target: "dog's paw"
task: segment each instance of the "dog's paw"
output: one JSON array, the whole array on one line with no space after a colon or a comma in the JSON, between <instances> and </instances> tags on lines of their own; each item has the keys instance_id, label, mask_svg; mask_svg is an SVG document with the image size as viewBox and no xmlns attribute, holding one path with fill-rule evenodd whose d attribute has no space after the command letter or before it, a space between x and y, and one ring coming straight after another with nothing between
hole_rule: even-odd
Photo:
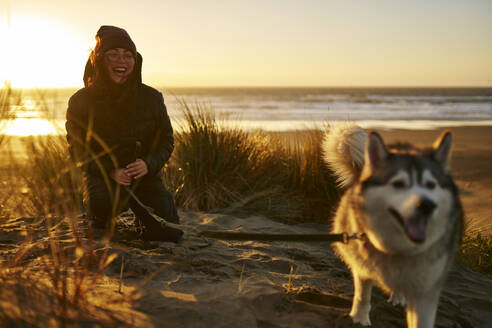
<instances>
[{"instance_id":1,"label":"dog's paw","mask_svg":"<svg viewBox=\"0 0 492 328\"><path fill-rule=\"evenodd\" d=\"M353 322L355 323L359 323L363 326L370 326L371 324L371 320L369 319L369 315L364 315L358 314L354 315L350 314L350 318L351 317Z\"/></svg>"},{"instance_id":2,"label":"dog's paw","mask_svg":"<svg viewBox=\"0 0 492 328\"><path fill-rule=\"evenodd\" d=\"M392 293L387 301L389 303L390 303L395 306L400 305L403 307L406 305L406 300L404 295L400 293Z\"/></svg>"},{"instance_id":3,"label":"dog's paw","mask_svg":"<svg viewBox=\"0 0 492 328\"><path fill-rule=\"evenodd\" d=\"M371 324L369 316L369 311L356 311L358 312L353 311L350 313L350 317L352 318L353 323L358 323L362 325L363 326L371 326Z\"/></svg>"}]
</instances>

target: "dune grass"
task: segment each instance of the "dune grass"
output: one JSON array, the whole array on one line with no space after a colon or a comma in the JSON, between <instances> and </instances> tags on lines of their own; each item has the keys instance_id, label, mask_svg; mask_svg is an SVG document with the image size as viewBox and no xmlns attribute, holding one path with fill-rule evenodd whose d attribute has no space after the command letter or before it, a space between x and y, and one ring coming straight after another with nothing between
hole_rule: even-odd
<instances>
[{"instance_id":1,"label":"dune grass","mask_svg":"<svg viewBox=\"0 0 492 328\"><path fill-rule=\"evenodd\" d=\"M287 222L300 222L307 221L328 222L327 213L331 213L339 195L331 173L322 162L320 151L321 131L299 132L299 137L286 141L275 135L262 132L247 132L236 127L226 126L215 117L213 111L203 107L183 104L185 121L175 134L175 150L164 171L164 183L173 192L179 208L194 210L256 214ZM82 174L70 158L64 136L42 136L37 137L25 137L20 140L26 156L20 159L11 159L10 175L16 177L21 199L23 214L18 211L14 215L36 216L48 213L60 216L82 212Z\"/></svg>"},{"instance_id":2,"label":"dune grass","mask_svg":"<svg viewBox=\"0 0 492 328\"><path fill-rule=\"evenodd\" d=\"M460 265L481 273L492 275L492 235L483 235L479 232L474 234L473 233L465 234L462 243L460 251L457 255L457 263Z\"/></svg>"},{"instance_id":3,"label":"dune grass","mask_svg":"<svg viewBox=\"0 0 492 328\"><path fill-rule=\"evenodd\" d=\"M0 272L0 325L10 322L12 326L64 326L68 324L83 321L92 321L99 311L95 305L93 295L105 278L104 271L115 258L102 243L89 239L81 221L73 217L58 218L46 216L33 218L2 218L0 225L3 237ZM97 322L104 321L104 314Z\"/></svg>"},{"instance_id":4,"label":"dune grass","mask_svg":"<svg viewBox=\"0 0 492 328\"><path fill-rule=\"evenodd\" d=\"M179 206L188 209L211 211L224 210L246 210L253 211L274 217L280 215L290 215L296 211L295 206L289 202L288 193L279 182L285 161L279 144L260 133L252 135L237 128L231 127L224 127L214 116L213 112L198 105L194 107L183 104L184 116L186 120L175 135L176 147L171 160L165 171L166 183L169 188L175 192L176 200Z\"/></svg>"},{"instance_id":5,"label":"dune grass","mask_svg":"<svg viewBox=\"0 0 492 328\"><path fill-rule=\"evenodd\" d=\"M114 323L118 321L100 311L90 299L95 286L104 278L104 270L116 256L109 253L104 245L97 243L87 235L87 229L76 215L80 211L81 183L79 170L69 159L65 139L61 136L14 138L1 133L10 119L14 118L14 109L22 103L21 92L8 88L0 89L0 141L3 160L0 167L0 229L2 237L0 244L0 326L30 327L37 326L78 326L80 322ZM20 145L24 150L12 149ZM94 322L95 313L99 318Z\"/></svg>"},{"instance_id":6,"label":"dune grass","mask_svg":"<svg viewBox=\"0 0 492 328\"><path fill-rule=\"evenodd\" d=\"M175 135L176 147L172 157L165 170L165 184L174 192L178 206L187 209L210 211L245 212L249 214L261 214L270 218L291 222L322 220L325 213L335 204L338 194L332 178L328 170L322 165L319 146L321 135L318 131L310 133L302 140L297 140L291 145L282 142L278 137L262 132L247 132L235 127L226 126L217 119L212 111L199 105L191 106L183 104L185 121Z\"/></svg>"},{"instance_id":7,"label":"dune grass","mask_svg":"<svg viewBox=\"0 0 492 328\"><path fill-rule=\"evenodd\" d=\"M47 137L24 137L23 144L28 155L24 161L15 163L21 181L24 186L28 190L25 199L25 206L26 214L34 216L49 213L59 216L71 215L78 213L82 210L82 177L79 171L75 165L70 159L64 136L51 136Z\"/></svg>"}]
</instances>

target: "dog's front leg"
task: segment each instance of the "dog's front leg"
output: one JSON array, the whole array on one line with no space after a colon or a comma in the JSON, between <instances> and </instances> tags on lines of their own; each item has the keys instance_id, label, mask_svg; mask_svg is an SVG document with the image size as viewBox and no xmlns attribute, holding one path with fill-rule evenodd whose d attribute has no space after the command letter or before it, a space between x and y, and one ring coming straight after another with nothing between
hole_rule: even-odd
<instances>
[{"instance_id":1,"label":"dog's front leg","mask_svg":"<svg viewBox=\"0 0 492 328\"><path fill-rule=\"evenodd\" d=\"M435 290L422 295L414 300L407 300L407 307L406 311L407 323L408 328L433 328L437 311L440 293L440 290Z\"/></svg>"},{"instance_id":2,"label":"dog's front leg","mask_svg":"<svg viewBox=\"0 0 492 328\"><path fill-rule=\"evenodd\" d=\"M361 278L356 272L353 272L354 286L354 293L352 307L350 315L354 323L359 323L365 326L371 326L369 315L371 308L371 304L372 282L369 280Z\"/></svg>"}]
</instances>

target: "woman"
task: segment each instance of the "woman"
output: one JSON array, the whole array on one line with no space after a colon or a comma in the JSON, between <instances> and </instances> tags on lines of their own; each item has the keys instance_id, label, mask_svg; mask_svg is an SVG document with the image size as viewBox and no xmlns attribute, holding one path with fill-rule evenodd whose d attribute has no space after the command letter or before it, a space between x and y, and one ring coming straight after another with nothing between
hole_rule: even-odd
<instances>
[{"instance_id":1,"label":"woman","mask_svg":"<svg viewBox=\"0 0 492 328\"><path fill-rule=\"evenodd\" d=\"M101 26L96 35L97 43L86 64L84 75L85 87L77 92L70 98L67 113L66 129L70 153L74 161L82 165L84 176L84 204L92 226L96 228L107 228L113 225L112 219L130 206L142 228L142 237L147 240L179 241L183 231L170 228L163 228L157 220L128 193L129 187L142 203L153 209L154 213L172 223L180 223L174 201L170 192L166 190L161 179L163 167L168 160L174 148L173 131L161 93L141 82L142 56L137 52L135 44L125 30L114 26Z\"/></svg>"}]
</instances>

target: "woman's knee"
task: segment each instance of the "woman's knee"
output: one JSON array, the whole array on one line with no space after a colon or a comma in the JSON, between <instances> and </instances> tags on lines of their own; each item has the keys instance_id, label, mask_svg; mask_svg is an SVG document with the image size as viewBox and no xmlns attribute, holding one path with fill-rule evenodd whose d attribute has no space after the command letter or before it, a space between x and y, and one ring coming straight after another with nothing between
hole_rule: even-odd
<instances>
[{"instance_id":1,"label":"woman's knee","mask_svg":"<svg viewBox=\"0 0 492 328\"><path fill-rule=\"evenodd\" d=\"M174 223L179 223L179 218L173 195L165 188L163 184L158 184L151 187L141 189L138 196L144 204L150 207L154 210L156 214L162 217L168 221Z\"/></svg>"},{"instance_id":2,"label":"woman's knee","mask_svg":"<svg viewBox=\"0 0 492 328\"><path fill-rule=\"evenodd\" d=\"M110 196L110 192L105 184L97 179L92 179L87 181L84 196L84 203L88 216L93 219L105 221L112 217L114 215L112 211L114 207Z\"/></svg>"},{"instance_id":3,"label":"woman's knee","mask_svg":"<svg viewBox=\"0 0 492 328\"><path fill-rule=\"evenodd\" d=\"M110 197L106 197L99 195L89 194L85 201L85 205L88 216L92 219L106 221L112 217L112 209L113 207L109 198Z\"/></svg>"}]
</instances>

